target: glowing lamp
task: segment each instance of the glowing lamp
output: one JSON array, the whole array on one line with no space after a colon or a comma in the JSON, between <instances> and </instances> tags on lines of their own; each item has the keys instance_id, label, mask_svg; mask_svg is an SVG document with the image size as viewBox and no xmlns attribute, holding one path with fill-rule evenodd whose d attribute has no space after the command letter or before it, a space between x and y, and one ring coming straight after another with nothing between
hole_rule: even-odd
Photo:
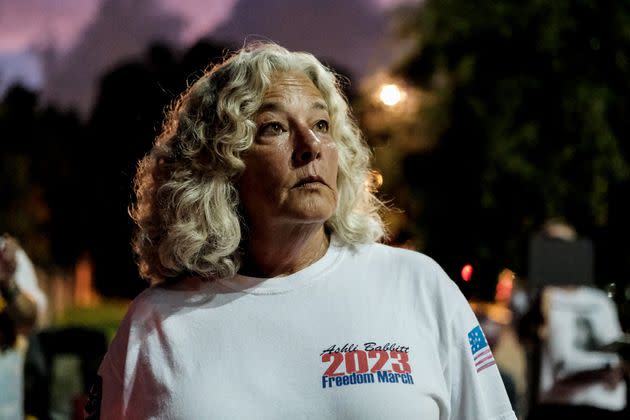
<instances>
[{"instance_id":1,"label":"glowing lamp","mask_svg":"<svg viewBox=\"0 0 630 420\"><path fill-rule=\"evenodd\" d=\"M379 95L380 100L387 106L393 106L399 103L403 98L403 94L401 90L397 85L393 84L385 84L381 89Z\"/></svg>"}]
</instances>

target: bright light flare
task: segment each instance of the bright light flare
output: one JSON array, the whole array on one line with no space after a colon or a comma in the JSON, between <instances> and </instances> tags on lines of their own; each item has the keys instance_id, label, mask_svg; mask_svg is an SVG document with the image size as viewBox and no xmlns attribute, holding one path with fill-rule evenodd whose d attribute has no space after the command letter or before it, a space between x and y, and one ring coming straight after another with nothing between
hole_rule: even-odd
<instances>
[{"instance_id":1,"label":"bright light flare","mask_svg":"<svg viewBox=\"0 0 630 420\"><path fill-rule=\"evenodd\" d=\"M403 93L397 85L393 84L386 84L381 87L379 94L380 99L385 105L390 107L394 106L400 102L403 98Z\"/></svg>"}]
</instances>

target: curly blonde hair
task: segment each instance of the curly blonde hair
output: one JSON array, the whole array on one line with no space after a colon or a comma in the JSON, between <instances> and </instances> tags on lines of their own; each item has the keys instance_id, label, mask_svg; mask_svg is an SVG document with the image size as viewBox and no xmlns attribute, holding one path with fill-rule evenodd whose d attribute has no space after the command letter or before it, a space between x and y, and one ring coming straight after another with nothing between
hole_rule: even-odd
<instances>
[{"instance_id":1,"label":"curly blonde hair","mask_svg":"<svg viewBox=\"0 0 630 420\"><path fill-rule=\"evenodd\" d=\"M350 246L377 241L384 236L384 226L380 215L383 205L374 195L370 186L371 172L369 168L370 151L350 113L347 102L341 92L337 77L311 54L300 52L291 52L275 44L264 43L246 46L206 72L184 92L168 112L161 134L157 137L151 150L139 163L134 182L137 201L130 207L130 214L137 226L133 242L140 274L152 284L193 273L209 278L234 276L240 267L243 217L240 211L236 183L245 166L240 154L252 145L256 129L253 119L271 82L273 75L280 72L301 72L311 79L326 101L331 119L331 133L338 145L338 201L335 213L325 226L339 241Z\"/></svg>"}]
</instances>

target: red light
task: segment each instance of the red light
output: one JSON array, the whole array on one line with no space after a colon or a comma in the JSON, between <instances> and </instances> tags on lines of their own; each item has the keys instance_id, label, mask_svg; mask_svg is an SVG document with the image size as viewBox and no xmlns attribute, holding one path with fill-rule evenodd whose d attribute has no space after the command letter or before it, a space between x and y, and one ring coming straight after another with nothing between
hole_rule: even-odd
<instances>
[{"instance_id":1,"label":"red light","mask_svg":"<svg viewBox=\"0 0 630 420\"><path fill-rule=\"evenodd\" d=\"M463 280L467 282L471 280L473 272L473 268L472 265L468 264L467 264L462 268L461 272L461 276Z\"/></svg>"}]
</instances>

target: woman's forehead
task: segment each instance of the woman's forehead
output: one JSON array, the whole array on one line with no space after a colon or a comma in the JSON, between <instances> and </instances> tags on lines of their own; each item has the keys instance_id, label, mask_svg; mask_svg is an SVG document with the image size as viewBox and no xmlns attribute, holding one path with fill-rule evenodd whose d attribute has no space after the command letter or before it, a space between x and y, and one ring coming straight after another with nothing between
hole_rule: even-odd
<instances>
[{"instance_id":1,"label":"woman's forehead","mask_svg":"<svg viewBox=\"0 0 630 420\"><path fill-rule=\"evenodd\" d=\"M284 97L289 94L299 94L299 95L315 97L323 99L322 92L317 88L313 82L305 73L297 71L290 71L288 72L277 72L273 74L270 80L270 85L263 96L263 101L267 101L275 98L279 99Z\"/></svg>"}]
</instances>

